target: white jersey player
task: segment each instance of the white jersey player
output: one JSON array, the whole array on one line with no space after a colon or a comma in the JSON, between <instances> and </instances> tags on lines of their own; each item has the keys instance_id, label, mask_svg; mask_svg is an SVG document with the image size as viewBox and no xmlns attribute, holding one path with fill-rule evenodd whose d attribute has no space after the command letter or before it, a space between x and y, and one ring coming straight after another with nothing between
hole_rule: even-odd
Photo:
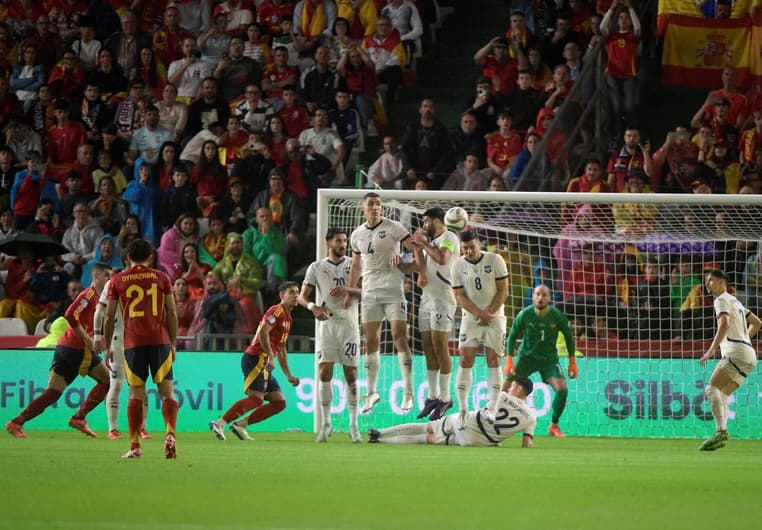
<instances>
[{"instance_id":1,"label":"white jersey player","mask_svg":"<svg viewBox=\"0 0 762 530\"><path fill-rule=\"evenodd\" d=\"M348 238L344 230L337 228L329 228L326 233L328 256L324 259L314 262L308 267L298 300L299 304L309 310L320 321L316 353L319 370L318 396L322 414L322 422L316 442L326 442L332 431L331 418L331 405L333 400L332 381L334 363L342 363L347 387L347 401L349 412L349 432L353 442L362 442L358 426L357 368L360 349L360 338L358 318L358 302L360 295L360 289L348 287L351 264L350 259L346 257ZM351 294L350 305L345 308L343 302L345 294ZM310 294L316 288L316 299L319 304L310 301Z\"/></svg>"},{"instance_id":2,"label":"white jersey player","mask_svg":"<svg viewBox=\"0 0 762 530\"><path fill-rule=\"evenodd\" d=\"M121 391L126 377L126 366L123 341L124 326L121 308L115 314L114 332L111 341L114 360L110 367L111 377L111 382L106 399L106 407L109 426L109 439L121 439L118 424L118 417ZM108 299L109 279L100 295L99 302L94 315L94 329L96 333L94 338L99 344L103 345L103 325ZM141 431L141 438L150 439L144 425ZM144 418L147 418L147 401L144 401Z\"/></svg>"},{"instance_id":3,"label":"white jersey player","mask_svg":"<svg viewBox=\"0 0 762 530\"><path fill-rule=\"evenodd\" d=\"M368 390L363 406L363 412L369 412L380 399L377 389L377 382L380 363L380 339L382 322L385 318L390 324L392 337L397 354L403 381L404 395L400 408L409 411L413 405L412 357L409 348L406 328L407 324L406 306L403 288L402 259L400 253L400 244L413 249L407 229L398 222L382 217L382 205L380 197L372 192L365 195L362 206L366 222L353 231L350 240L350 245L353 252L349 286L354 288L362 275L362 297L361 320L365 337ZM350 302L348 293L345 297L345 306Z\"/></svg>"},{"instance_id":4,"label":"white jersey player","mask_svg":"<svg viewBox=\"0 0 762 530\"><path fill-rule=\"evenodd\" d=\"M421 444L472 446L499 446L501 442L517 433L523 433L522 448L533 448L533 439L536 422L536 416L525 400L532 390L534 384L527 378L517 378L512 383L508 391L500 392L496 403L494 419L489 421L484 416L485 410L467 412L465 420L461 425L460 414L451 414L437 420L426 423L412 423L379 430L373 429L369 430L369 443Z\"/></svg>"},{"instance_id":5,"label":"white jersey player","mask_svg":"<svg viewBox=\"0 0 762 530\"><path fill-rule=\"evenodd\" d=\"M415 266L418 271L418 285L422 290L418 321L427 367L428 396L418 418L429 416L432 421L442 417L453 405L450 395L450 387L452 366L449 348L449 340L457 306L452 286L451 267L459 255L459 241L457 236L444 225L444 210L434 206L423 213L423 228L413 235Z\"/></svg>"},{"instance_id":6,"label":"white jersey player","mask_svg":"<svg viewBox=\"0 0 762 530\"><path fill-rule=\"evenodd\" d=\"M472 231L463 231L460 236L463 255L457 259L452 268L453 288L457 302L464 310L459 333L459 345L460 361L456 384L461 420L465 422L465 417L468 407L467 401L472 382L472 371L475 355L481 344L483 344L488 368L488 403L483 413L487 419L491 419L501 384L500 368L505 342L506 319L503 308L508 289L508 274L505 262L498 254L482 251L477 234Z\"/></svg>"},{"instance_id":7,"label":"white jersey player","mask_svg":"<svg viewBox=\"0 0 762 530\"><path fill-rule=\"evenodd\" d=\"M729 436L727 426L728 414L728 398L746 379L756 365L756 350L750 340L755 336L762 325L762 321L755 314L748 310L732 295L728 291L728 279L725 273L719 270L713 270L705 275L705 287L715 298L714 307L718 323L718 327L714 338L706 352L700 359L700 363L703 367L719 347L722 358L715 368L705 391L716 426L716 432L709 438L703 442L699 449L711 451L725 446Z\"/></svg>"}]
</instances>

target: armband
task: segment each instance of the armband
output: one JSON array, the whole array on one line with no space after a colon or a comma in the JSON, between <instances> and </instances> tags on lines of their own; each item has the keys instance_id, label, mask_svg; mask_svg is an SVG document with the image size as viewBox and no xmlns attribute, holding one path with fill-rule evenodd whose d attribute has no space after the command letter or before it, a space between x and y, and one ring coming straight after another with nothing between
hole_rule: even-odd
<instances>
[{"instance_id":1,"label":"armband","mask_svg":"<svg viewBox=\"0 0 762 530\"><path fill-rule=\"evenodd\" d=\"M309 302L307 306L307 309L312 312L315 307L315 303L311 302Z\"/></svg>"}]
</instances>

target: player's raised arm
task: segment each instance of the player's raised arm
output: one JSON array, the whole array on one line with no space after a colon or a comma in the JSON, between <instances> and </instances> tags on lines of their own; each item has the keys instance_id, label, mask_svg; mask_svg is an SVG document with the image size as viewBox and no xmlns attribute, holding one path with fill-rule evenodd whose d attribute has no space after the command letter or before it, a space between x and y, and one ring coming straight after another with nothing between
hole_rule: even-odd
<instances>
[{"instance_id":1,"label":"player's raised arm","mask_svg":"<svg viewBox=\"0 0 762 530\"><path fill-rule=\"evenodd\" d=\"M748 312L746 316L748 327L748 333L750 338L754 338L762 325L762 321L757 315L752 312Z\"/></svg>"}]
</instances>

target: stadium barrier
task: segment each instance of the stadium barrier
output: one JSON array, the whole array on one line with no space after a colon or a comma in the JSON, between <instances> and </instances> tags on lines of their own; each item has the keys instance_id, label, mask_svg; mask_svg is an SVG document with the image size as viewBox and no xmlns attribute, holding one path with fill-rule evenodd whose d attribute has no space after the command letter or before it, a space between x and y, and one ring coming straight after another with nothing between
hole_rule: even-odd
<instances>
[{"instance_id":1,"label":"stadium barrier","mask_svg":"<svg viewBox=\"0 0 762 530\"><path fill-rule=\"evenodd\" d=\"M686 438L699 437L712 431L714 427L703 390L713 367L700 367L696 359L668 359L584 357L579 360L580 375L577 380L569 381L570 397L561 423L569 435ZM243 395L239 353L213 352L180 352L174 368L177 398L180 404L179 425L182 431L206 431L210 420L216 418ZM4 421L13 417L45 388L52 354L51 350L1 350L0 355L0 416ZM291 387L276 367L276 373L288 404L286 410L251 430L268 431L312 430L316 391L313 353L290 353L289 366L301 382L298 388ZM360 418L361 429L365 431L371 426L382 427L413 420L426 397L425 366L422 356L414 356L416 408L405 415L398 407L401 400L402 384L400 380L382 380L380 411ZM760 438L759 419L762 415L762 381L756 369L744 385L731 397L729 426L734 438ZM67 422L93 385L93 380L78 378L65 392L57 404L27 424L27 430L68 430ZM538 413L537 435L545 435L550 419L552 389L539 382L529 401ZM335 430L344 432L348 425L345 386L340 375L334 378L334 399L332 417ZM486 370L483 357L477 357L470 403L471 408L482 407L487 400ZM149 384L150 408L147 427L154 432L163 428L156 388ZM100 406L88 415L88 422L95 430L106 434L106 408ZM398 362L394 356L382 356L382 369L393 370ZM126 429L127 391L125 387L120 420L121 428ZM360 379L360 395L365 393L365 381ZM566 360L562 359L562 369L566 370Z\"/></svg>"}]
</instances>

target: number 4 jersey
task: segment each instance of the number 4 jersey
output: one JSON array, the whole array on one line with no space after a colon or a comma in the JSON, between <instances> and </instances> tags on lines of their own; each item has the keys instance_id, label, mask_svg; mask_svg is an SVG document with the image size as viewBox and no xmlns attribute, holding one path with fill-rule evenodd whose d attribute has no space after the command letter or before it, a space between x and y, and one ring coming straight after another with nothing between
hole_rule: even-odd
<instances>
[{"instance_id":1,"label":"number 4 jersey","mask_svg":"<svg viewBox=\"0 0 762 530\"><path fill-rule=\"evenodd\" d=\"M124 324L124 348L129 349L143 346L160 345L168 345L170 341L166 325L165 300L167 296L172 296L172 287L168 276L164 273L141 265L137 265L119 273L111 278L109 283L108 300L117 300L122 308Z\"/></svg>"}]
</instances>

